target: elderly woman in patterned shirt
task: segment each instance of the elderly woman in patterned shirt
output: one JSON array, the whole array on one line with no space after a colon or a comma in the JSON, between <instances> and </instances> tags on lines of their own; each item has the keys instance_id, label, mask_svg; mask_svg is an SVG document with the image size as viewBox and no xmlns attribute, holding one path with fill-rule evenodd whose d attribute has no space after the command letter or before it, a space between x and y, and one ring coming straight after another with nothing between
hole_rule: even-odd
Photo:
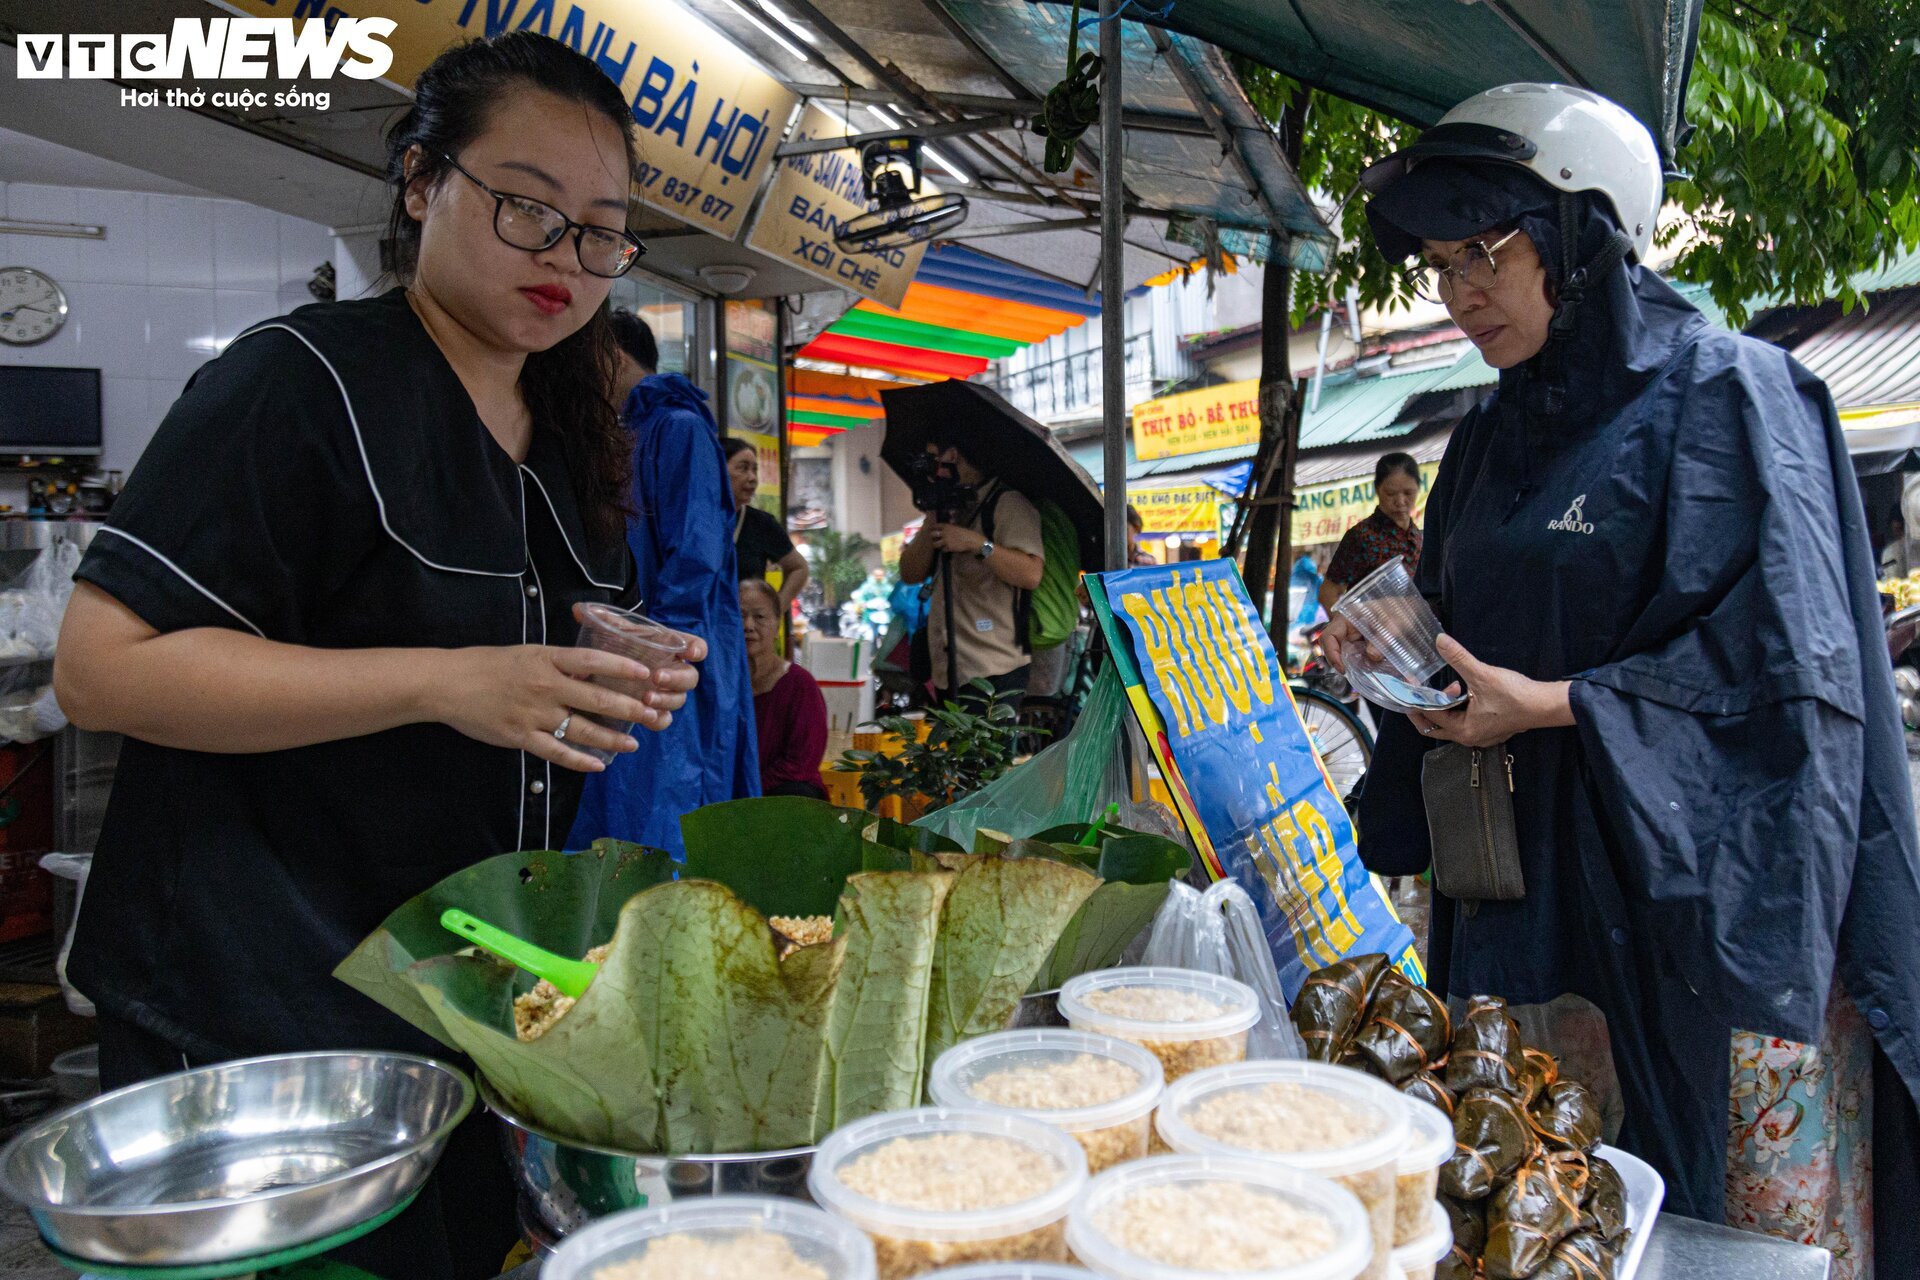
<instances>
[{"instance_id":1,"label":"elderly woman in patterned shirt","mask_svg":"<svg viewBox=\"0 0 1920 1280\"><path fill-rule=\"evenodd\" d=\"M1375 471L1376 511L1347 532L1337 548L1318 593L1321 604L1330 612L1345 592L1396 555L1404 559L1409 575L1416 570L1421 554L1422 534L1412 519L1422 486L1417 460L1405 453L1389 453L1380 458Z\"/></svg>"}]
</instances>

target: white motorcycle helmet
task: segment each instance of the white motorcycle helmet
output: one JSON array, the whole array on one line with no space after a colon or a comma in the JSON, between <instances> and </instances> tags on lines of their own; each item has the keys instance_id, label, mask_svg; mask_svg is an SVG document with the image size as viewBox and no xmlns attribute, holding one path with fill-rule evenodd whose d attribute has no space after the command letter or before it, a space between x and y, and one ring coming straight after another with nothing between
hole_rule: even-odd
<instances>
[{"instance_id":1,"label":"white motorcycle helmet","mask_svg":"<svg viewBox=\"0 0 1920 1280\"><path fill-rule=\"evenodd\" d=\"M1441 158L1493 162L1523 169L1556 191L1571 193L1594 191L1609 201L1621 230L1632 240L1635 257L1644 262L1650 251L1663 193L1662 162L1651 134L1631 113L1609 100L1586 89L1557 84L1517 83L1492 88L1459 103L1412 145L1367 168L1360 181L1376 199L1427 160ZM1382 235L1382 250L1391 258L1405 258L1418 250L1417 238L1405 254L1395 254L1400 238ZM1429 235L1435 239L1457 239L1487 228L1484 224L1453 235Z\"/></svg>"}]
</instances>

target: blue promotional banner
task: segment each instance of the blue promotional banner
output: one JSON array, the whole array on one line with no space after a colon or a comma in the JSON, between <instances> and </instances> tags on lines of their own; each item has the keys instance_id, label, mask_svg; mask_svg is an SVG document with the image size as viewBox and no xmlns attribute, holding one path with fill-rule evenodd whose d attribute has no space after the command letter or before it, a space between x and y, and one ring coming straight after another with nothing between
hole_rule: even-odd
<instances>
[{"instance_id":1,"label":"blue promotional banner","mask_svg":"<svg viewBox=\"0 0 1920 1280\"><path fill-rule=\"evenodd\" d=\"M1410 978L1423 983L1426 977L1410 930L1398 919L1358 859L1352 825L1312 745L1270 640L1231 561L1213 560L1087 575L1089 589L1128 688L1129 698L1174 800L1212 878L1237 880L1258 905L1287 998L1292 1001L1310 972L1352 954L1383 952Z\"/></svg>"}]
</instances>

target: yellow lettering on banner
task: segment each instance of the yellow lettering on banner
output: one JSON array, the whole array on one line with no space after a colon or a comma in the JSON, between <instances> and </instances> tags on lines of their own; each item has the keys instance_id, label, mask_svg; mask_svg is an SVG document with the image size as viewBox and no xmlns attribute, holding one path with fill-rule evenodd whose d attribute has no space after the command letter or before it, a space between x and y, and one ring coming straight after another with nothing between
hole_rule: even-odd
<instances>
[{"instance_id":1,"label":"yellow lettering on banner","mask_svg":"<svg viewBox=\"0 0 1920 1280\"><path fill-rule=\"evenodd\" d=\"M1176 683L1177 672L1174 668L1165 630L1143 594L1129 591L1121 597L1122 607L1139 629L1154 676L1158 679L1164 696L1173 708L1178 734L1183 737L1193 732L1186 713L1186 701Z\"/></svg>"},{"instance_id":2,"label":"yellow lettering on banner","mask_svg":"<svg viewBox=\"0 0 1920 1280\"><path fill-rule=\"evenodd\" d=\"M1233 644L1237 637L1231 624L1219 609L1217 593L1208 589L1211 584L1203 583L1197 578L1185 588L1186 605L1191 612L1204 625L1221 690L1242 716L1251 713L1251 707L1243 658Z\"/></svg>"},{"instance_id":3,"label":"yellow lettering on banner","mask_svg":"<svg viewBox=\"0 0 1920 1280\"><path fill-rule=\"evenodd\" d=\"M1210 639L1202 625L1198 625L1189 609L1189 593L1198 581L1183 589L1176 570L1173 587L1168 593L1173 611L1179 621L1191 670L1195 675L1193 683L1203 708L1214 724L1225 724L1226 702L1216 675L1217 656L1213 654Z\"/></svg>"},{"instance_id":4,"label":"yellow lettering on banner","mask_svg":"<svg viewBox=\"0 0 1920 1280\"><path fill-rule=\"evenodd\" d=\"M1192 678L1183 659L1190 653L1191 645L1183 635L1177 618L1169 606L1164 589L1155 589L1151 597L1151 605L1154 616L1165 629L1170 657L1170 671L1176 683L1185 696L1193 731L1203 728L1202 719L1203 709Z\"/></svg>"},{"instance_id":5,"label":"yellow lettering on banner","mask_svg":"<svg viewBox=\"0 0 1920 1280\"><path fill-rule=\"evenodd\" d=\"M1268 887L1288 924L1287 935L1304 967L1311 969L1339 959L1325 948L1323 939L1316 944L1316 931L1305 926L1306 913L1297 881L1283 865L1283 856L1272 832L1265 827L1258 829L1259 842L1250 842L1255 866ZM1284 873L1286 880L1285 887L1281 881Z\"/></svg>"},{"instance_id":6,"label":"yellow lettering on banner","mask_svg":"<svg viewBox=\"0 0 1920 1280\"><path fill-rule=\"evenodd\" d=\"M1252 695L1263 706L1272 705L1274 698L1273 681L1263 653L1249 629L1251 625L1246 609L1239 595L1216 583L1207 583L1208 590L1220 615L1227 620L1229 642L1245 673Z\"/></svg>"},{"instance_id":7,"label":"yellow lettering on banner","mask_svg":"<svg viewBox=\"0 0 1920 1280\"><path fill-rule=\"evenodd\" d=\"M1338 909L1339 920L1329 922L1330 933L1342 954L1351 950L1364 930L1354 913L1344 891L1342 869L1337 846L1330 826L1322 814L1308 801L1302 800L1295 805L1292 812L1296 823L1305 834L1312 848L1317 877L1331 892Z\"/></svg>"},{"instance_id":8,"label":"yellow lettering on banner","mask_svg":"<svg viewBox=\"0 0 1920 1280\"><path fill-rule=\"evenodd\" d=\"M1278 811L1266 827L1268 845L1277 861L1284 859L1290 883L1295 886L1290 905L1282 906L1292 929L1326 964L1336 961L1341 953L1328 939L1332 922L1319 900L1319 876L1310 863L1303 863L1298 846L1302 834L1293 815L1284 807L1285 799L1278 786L1277 765L1269 761L1269 779L1264 788L1269 803Z\"/></svg>"}]
</instances>

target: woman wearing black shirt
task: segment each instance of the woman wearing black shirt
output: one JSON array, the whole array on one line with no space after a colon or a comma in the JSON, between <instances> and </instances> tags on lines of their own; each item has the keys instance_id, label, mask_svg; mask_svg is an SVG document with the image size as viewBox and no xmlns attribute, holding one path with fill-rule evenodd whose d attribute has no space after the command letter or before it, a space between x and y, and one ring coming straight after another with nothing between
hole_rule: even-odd
<instances>
[{"instance_id":1,"label":"woman wearing black shirt","mask_svg":"<svg viewBox=\"0 0 1920 1280\"><path fill-rule=\"evenodd\" d=\"M779 519L751 504L759 485L758 455L749 441L730 437L723 442L736 510L735 537L738 575L741 580L765 579L770 566L781 570L783 577L778 592L783 617L811 576L805 556L797 550Z\"/></svg>"},{"instance_id":2,"label":"woman wearing black shirt","mask_svg":"<svg viewBox=\"0 0 1920 1280\"><path fill-rule=\"evenodd\" d=\"M75 724L127 734L70 966L99 1009L103 1081L110 1087L191 1065L256 1054L339 1047L446 1052L329 973L391 910L454 871L497 852L550 846L568 830L584 773L601 767L575 745L632 750L630 739L591 723L586 711L659 729L685 693L664 675L643 703L589 682L595 675L647 679L637 663L573 646L577 603L630 602L632 570L623 539L626 444L607 392L611 353L604 299L640 250L625 230L632 155L627 104L592 61L543 36L513 35L449 50L419 77L414 106L388 133L397 289L373 299L311 306L251 329L198 372L161 427L83 563L58 648L56 692ZM484 1124L468 1123L415 1208L344 1255L390 1280L465 1280L494 1273L514 1233L510 1189Z\"/></svg>"}]
</instances>

